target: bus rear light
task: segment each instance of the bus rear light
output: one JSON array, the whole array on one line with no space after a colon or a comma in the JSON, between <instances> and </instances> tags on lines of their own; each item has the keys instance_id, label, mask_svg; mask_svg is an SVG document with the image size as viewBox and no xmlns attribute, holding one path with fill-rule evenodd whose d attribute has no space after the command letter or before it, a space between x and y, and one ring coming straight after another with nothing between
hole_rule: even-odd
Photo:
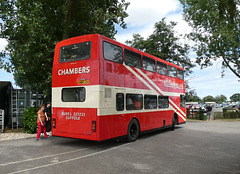
<instances>
[{"instance_id":1,"label":"bus rear light","mask_svg":"<svg viewBox=\"0 0 240 174\"><path fill-rule=\"evenodd\" d=\"M92 132L96 132L96 121L92 121Z\"/></svg>"},{"instance_id":2,"label":"bus rear light","mask_svg":"<svg viewBox=\"0 0 240 174\"><path fill-rule=\"evenodd\" d=\"M56 128L56 118L53 118L52 123L52 128Z\"/></svg>"}]
</instances>

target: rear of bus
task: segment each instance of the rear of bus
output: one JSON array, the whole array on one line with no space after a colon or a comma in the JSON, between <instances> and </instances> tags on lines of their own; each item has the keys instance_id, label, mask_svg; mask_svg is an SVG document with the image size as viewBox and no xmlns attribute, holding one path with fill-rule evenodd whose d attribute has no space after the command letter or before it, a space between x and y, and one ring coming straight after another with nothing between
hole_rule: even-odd
<instances>
[{"instance_id":1,"label":"rear of bus","mask_svg":"<svg viewBox=\"0 0 240 174\"><path fill-rule=\"evenodd\" d=\"M99 35L88 35L86 36L82 36L69 39L57 43L55 50L52 77L52 135L55 136L67 137L91 140L98 140L98 135L96 131L97 127L97 109L99 105L99 64L98 39Z\"/></svg>"}]
</instances>

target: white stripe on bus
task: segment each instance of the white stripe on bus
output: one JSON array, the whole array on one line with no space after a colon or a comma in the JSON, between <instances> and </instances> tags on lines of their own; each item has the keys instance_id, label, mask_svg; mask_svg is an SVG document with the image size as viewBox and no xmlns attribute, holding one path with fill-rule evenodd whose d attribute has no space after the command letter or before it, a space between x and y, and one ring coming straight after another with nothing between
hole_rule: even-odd
<instances>
[{"instance_id":1,"label":"white stripe on bus","mask_svg":"<svg viewBox=\"0 0 240 174\"><path fill-rule=\"evenodd\" d=\"M154 89L140 76L130 67L126 65L123 65L131 72L141 81L152 90L156 91L156 92L164 95L167 92L163 92L153 81L152 83L152 80L147 77L142 71L135 68L133 69L135 69L149 81L159 92L158 92ZM176 110L173 108L175 112L185 121L186 121L185 113L169 98L170 104L175 105L173 106L177 108L177 111L178 111L179 109L181 113L181 114L179 113L180 112L176 112ZM183 114L184 115L180 115L182 114Z\"/></svg>"},{"instance_id":2,"label":"white stripe on bus","mask_svg":"<svg viewBox=\"0 0 240 174\"><path fill-rule=\"evenodd\" d=\"M139 73L145 77L157 90L164 95L170 96L174 96L173 95L169 95L169 92L165 92L160 89L150 78L139 69L136 69ZM169 99L172 104L185 116L186 116L184 112L170 99ZM179 95L180 94L176 95L179 96ZM175 94L177 94L176 92Z\"/></svg>"},{"instance_id":3,"label":"white stripe on bus","mask_svg":"<svg viewBox=\"0 0 240 174\"><path fill-rule=\"evenodd\" d=\"M149 77L139 69L134 68L143 76L143 77L147 79L150 83L151 84L157 89L158 89L161 94L168 96L180 96L181 94L185 94L183 93L178 93L162 91Z\"/></svg>"}]
</instances>

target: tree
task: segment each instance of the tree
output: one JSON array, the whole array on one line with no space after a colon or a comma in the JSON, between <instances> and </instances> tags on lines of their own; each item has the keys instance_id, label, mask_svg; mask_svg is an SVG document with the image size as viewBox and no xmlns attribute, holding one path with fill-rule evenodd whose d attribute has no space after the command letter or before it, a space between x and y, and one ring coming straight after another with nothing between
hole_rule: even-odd
<instances>
[{"instance_id":1,"label":"tree","mask_svg":"<svg viewBox=\"0 0 240 174\"><path fill-rule=\"evenodd\" d=\"M224 69L229 68L236 76L240 78L240 38L240 7L240 1L238 0L179 0L183 5L184 18L188 23L195 30L188 36L196 43L195 48L197 55L197 63L201 65L202 68L212 65L212 61L218 59L222 59L222 75L224 75Z\"/></svg>"},{"instance_id":2,"label":"tree","mask_svg":"<svg viewBox=\"0 0 240 174\"><path fill-rule=\"evenodd\" d=\"M231 101L236 102L240 102L240 93L236 93L234 94L230 97Z\"/></svg>"},{"instance_id":3,"label":"tree","mask_svg":"<svg viewBox=\"0 0 240 174\"><path fill-rule=\"evenodd\" d=\"M57 42L72 37L87 34L92 34L96 33L104 35L113 39L116 32L116 25L119 25L123 28L127 28L124 19L128 16L126 10L129 4L124 1L126 0L117 1L119 0L89 0L85 1L69 0L0 0L0 38L4 38L9 42L5 50L1 52L0 67L5 68L8 72L12 71L17 85L26 88L31 88L48 90L51 89L51 81L52 65L54 53L54 49Z\"/></svg>"},{"instance_id":4,"label":"tree","mask_svg":"<svg viewBox=\"0 0 240 174\"><path fill-rule=\"evenodd\" d=\"M167 23L164 17L162 20L156 23L155 22L154 31L147 39L145 39L139 34L134 34L132 40L127 40L126 43L132 47L150 54L170 62L174 63L183 67L184 67L185 73L186 74L192 73L191 72L191 68L195 67L194 66L194 65L188 56L188 52L190 48L189 45L185 44L181 44L180 40L180 36L176 36L174 29L177 23L173 22Z\"/></svg>"},{"instance_id":5,"label":"tree","mask_svg":"<svg viewBox=\"0 0 240 174\"><path fill-rule=\"evenodd\" d=\"M216 102L219 103L225 102L227 99L227 97L223 95L217 95L215 98Z\"/></svg>"},{"instance_id":6,"label":"tree","mask_svg":"<svg viewBox=\"0 0 240 174\"><path fill-rule=\"evenodd\" d=\"M203 101L206 102L215 102L216 101L214 97L210 95L203 97Z\"/></svg>"},{"instance_id":7,"label":"tree","mask_svg":"<svg viewBox=\"0 0 240 174\"><path fill-rule=\"evenodd\" d=\"M198 96L197 95L196 91L194 90L190 90L186 92L186 101L189 102L200 102L201 100L202 99Z\"/></svg>"}]
</instances>

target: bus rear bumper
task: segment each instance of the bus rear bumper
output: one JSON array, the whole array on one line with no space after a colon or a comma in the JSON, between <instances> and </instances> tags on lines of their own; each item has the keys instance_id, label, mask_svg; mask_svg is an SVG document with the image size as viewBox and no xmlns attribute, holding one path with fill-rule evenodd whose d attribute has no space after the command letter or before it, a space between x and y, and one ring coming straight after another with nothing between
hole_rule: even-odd
<instances>
[{"instance_id":1,"label":"bus rear bumper","mask_svg":"<svg viewBox=\"0 0 240 174\"><path fill-rule=\"evenodd\" d=\"M53 131L52 134L53 137L61 137L72 138L79 139L88 140L95 141L99 141L97 137L97 135L98 134L94 133L88 135L84 134L78 134L70 133L72 134L61 132Z\"/></svg>"}]
</instances>

